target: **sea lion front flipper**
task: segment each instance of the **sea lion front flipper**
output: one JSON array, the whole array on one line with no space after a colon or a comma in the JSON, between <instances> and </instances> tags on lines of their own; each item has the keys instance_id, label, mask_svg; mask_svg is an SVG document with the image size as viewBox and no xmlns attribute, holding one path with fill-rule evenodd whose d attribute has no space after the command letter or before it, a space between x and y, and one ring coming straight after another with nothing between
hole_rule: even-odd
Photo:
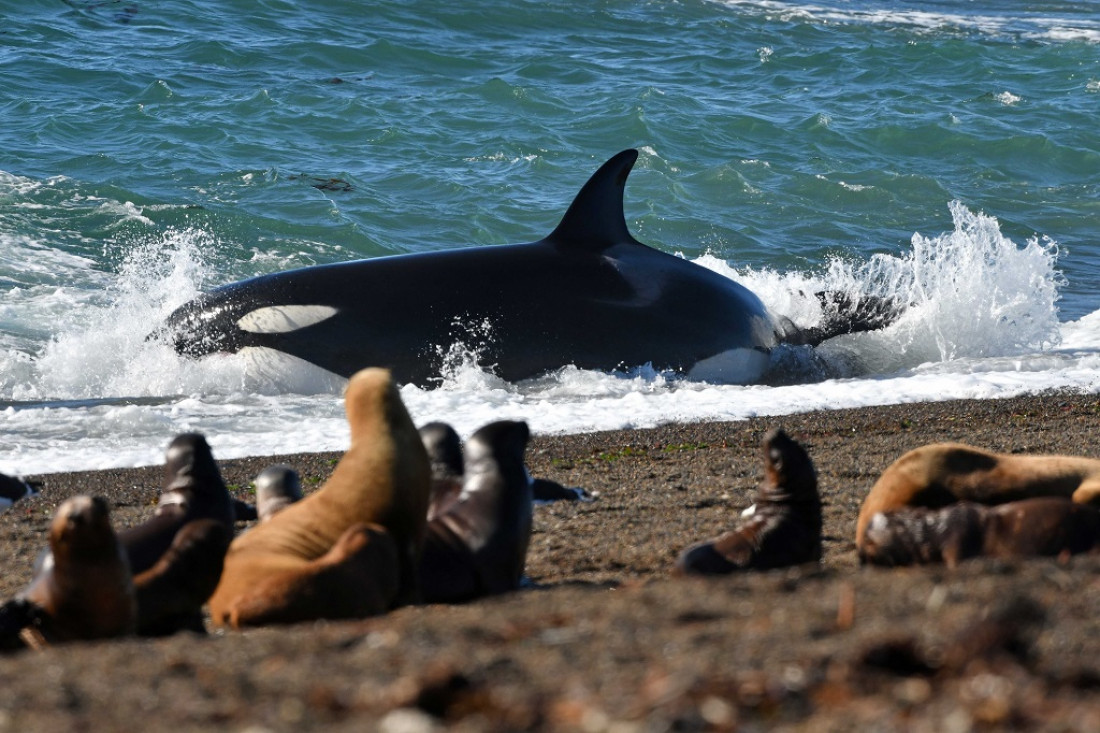
<instances>
[{"instance_id":1,"label":"sea lion front flipper","mask_svg":"<svg viewBox=\"0 0 1100 733\"><path fill-rule=\"evenodd\" d=\"M21 597L17 597L0 606L0 651L10 651L25 648L26 644L21 636L24 629L37 625L43 613L42 609L38 606Z\"/></svg>"},{"instance_id":2,"label":"sea lion front flipper","mask_svg":"<svg viewBox=\"0 0 1100 733\"><path fill-rule=\"evenodd\" d=\"M1100 505L1100 479L1083 481L1079 487L1072 493L1072 500L1078 503L1096 505Z\"/></svg>"},{"instance_id":3,"label":"sea lion front flipper","mask_svg":"<svg viewBox=\"0 0 1100 733\"><path fill-rule=\"evenodd\" d=\"M727 574L749 567L757 548L754 542L756 534L746 531L747 523L737 530L728 532L712 540L700 542L686 548L677 559L674 568L674 573L688 575L708 575Z\"/></svg>"},{"instance_id":4,"label":"sea lion front flipper","mask_svg":"<svg viewBox=\"0 0 1100 733\"><path fill-rule=\"evenodd\" d=\"M257 507L239 499L233 498L233 510L235 522L242 522L253 521L258 518L258 514Z\"/></svg>"},{"instance_id":5,"label":"sea lion front flipper","mask_svg":"<svg viewBox=\"0 0 1100 733\"><path fill-rule=\"evenodd\" d=\"M145 636L167 635L182 630L205 631L202 619L202 607L217 586L222 572L225 554L231 541L229 533L220 521L211 519L190 521L176 535L170 547L153 567L135 576L134 582L138 611L138 634Z\"/></svg>"},{"instance_id":6,"label":"sea lion front flipper","mask_svg":"<svg viewBox=\"0 0 1100 733\"><path fill-rule=\"evenodd\" d=\"M240 594L228 607L225 621L234 628L280 623L293 623L318 619L360 618L384 613L392 607L401 585L398 548L391 535L381 526L360 523L349 527L326 555L299 567L271 573L250 592ZM285 562L287 558L277 557L276 562ZM259 557L252 562L263 562Z\"/></svg>"}]
</instances>

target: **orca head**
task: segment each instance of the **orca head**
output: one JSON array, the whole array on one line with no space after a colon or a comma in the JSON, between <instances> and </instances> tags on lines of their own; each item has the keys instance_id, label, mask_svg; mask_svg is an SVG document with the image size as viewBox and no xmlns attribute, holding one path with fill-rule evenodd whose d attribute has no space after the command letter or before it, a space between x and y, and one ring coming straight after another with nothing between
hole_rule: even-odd
<instances>
[{"instance_id":1,"label":"orca head","mask_svg":"<svg viewBox=\"0 0 1100 733\"><path fill-rule=\"evenodd\" d=\"M272 334L287 334L327 320L338 313L338 309L332 305L272 304L258 303L250 298L241 298L232 286L201 295L181 306L168 317L164 327L152 335L170 343L178 354L195 358L217 353L236 353L245 347L265 345L265 336Z\"/></svg>"}]
</instances>

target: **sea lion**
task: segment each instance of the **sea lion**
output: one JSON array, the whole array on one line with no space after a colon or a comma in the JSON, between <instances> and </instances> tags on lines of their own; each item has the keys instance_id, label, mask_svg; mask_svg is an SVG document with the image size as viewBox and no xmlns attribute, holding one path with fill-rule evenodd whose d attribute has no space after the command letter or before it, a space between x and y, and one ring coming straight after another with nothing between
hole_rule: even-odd
<instances>
[{"instance_id":1,"label":"sea lion","mask_svg":"<svg viewBox=\"0 0 1100 733\"><path fill-rule=\"evenodd\" d=\"M136 629L137 609L129 565L110 523L107 503L100 497L75 496L62 503L51 522L49 537L51 553L40 571L17 600L33 608L31 615L36 627L25 629L48 643L109 638L132 634Z\"/></svg>"},{"instance_id":2,"label":"sea lion","mask_svg":"<svg viewBox=\"0 0 1100 733\"><path fill-rule=\"evenodd\" d=\"M294 565L276 573L252 592L245 590L230 607L228 625L234 628L309 620L319 618L364 617L383 613L391 608L401 586L399 549L392 536L380 525L357 523L348 528L325 554L304 568Z\"/></svg>"},{"instance_id":3,"label":"sea lion","mask_svg":"<svg viewBox=\"0 0 1100 733\"><path fill-rule=\"evenodd\" d=\"M166 450L164 483L154 515L146 522L118 533L118 539L126 550L133 574L140 574L155 565L166 552L180 529L189 522L198 519L213 519L221 522L232 536L235 518L232 500L204 436L197 433L186 433L175 436Z\"/></svg>"},{"instance_id":4,"label":"sea lion","mask_svg":"<svg viewBox=\"0 0 1100 733\"><path fill-rule=\"evenodd\" d=\"M818 561L822 552L822 515L815 468L805 449L779 428L766 434L763 443L765 477L757 492L756 503L740 517L733 529L713 539L695 544L685 549L677 559L674 573L700 575L725 574L744 569L762 570Z\"/></svg>"},{"instance_id":5,"label":"sea lion","mask_svg":"<svg viewBox=\"0 0 1100 733\"><path fill-rule=\"evenodd\" d=\"M278 464L266 468L255 478L256 504L256 513L261 522L268 520L278 512L303 498L299 474L294 469L286 465Z\"/></svg>"},{"instance_id":6,"label":"sea lion","mask_svg":"<svg viewBox=\"0 0 1100 733\"><path fill-rule=\"evenodd\" d=\"M521 582L531 531L533 501L531 483L524 464L524 454L530 433L526 422L500 421L485 426L474 433L465 443L465 470L461 493L443 512L433 517L428 524L421 564L421 582L425 602L458 602L517 589Z\"/></svg>"},{"instance_id":7,"label":"sea lion","mask_svg":"<svg viewBox=\"0 0 1100 733\"><path fill-rule=\"evenodd\" d=\"M458 433L447 423L436 421L425 424L418 430L430 461L432 482L428 516L429 521L443 512L456 500L462 489L462 480L465 468L461 442Z\"/></svg>"},{"instance_id":8,"label":"sea lion","mask_svg":"<svg viewBox=\"0 0 1100 733\"><path fill-rule=\"evenodd\" d=\"M856 535L857 548L862 549L866 527L872 516L907 506L938 508L962 500L986 504L997 504L1040 496L1060 496L1081 503L1100 503L1100 460L1074 456L998 454L956 442L926 445L906 453L885 470L865 498L858 517Z\"/></svg>"},{"instance_id":9,"label":"sea lion","mask_svg":"<svg viewBox=\"0 0 1100 733\"><path fill-rule=\"evenodd\" d=\"M183 630L188 630L201 633L205 631L201 609L218 585L232 535L222 521L211 519L199 519L187 523L176 534L169 548L152 567L136 575L133 579L138 612L137 633L143 636L164 636Z\"/></svg>"},{"instance_id":10,"label":"sea lion","mask_svg":"<svg viewBox=\"0 0 1100 733\"><path fill-rule=\"evenodd\" d=\"M430 461L388 370L370 368L354 374L346 387L345 402L352 442L327 482L318 490L234 539L226 556L221 580L208 604L214 624L238 626L259 619L266 623L363 616L420 599L418 569L430 488ZM397 583L390 583L392 569L367 564L389 554L383 546L391 541L396 558Z\"/></svg>"},{"instance_id":11,"label":"sea lion","mask_svg":"<svg viewBox=\"0 0 1100 733\"><path fill-rule=\"evenodd\" d=\"M1052 556L1092 551L1100 541L1100 509L1059 497L1038 497L989 506L963 500L942 508L906 507L887 513L876 513L869 521L859 553L861 562L890 566L944 562L949 567L955 567L961 560L981 556L1009 559L1032 556Z\"/></svg>"},{"instance_id":12,"label":"sea lion","mask_svg":"<svg viewBox=\"0 0 1100 733\"><path fill-rule=\"evenodd\" d=\"M40 481L29 481L20 476L11 476L0 473L0 513L4 512L21 499L37 496L42 485Z\"/></svg>"}]
</instances>

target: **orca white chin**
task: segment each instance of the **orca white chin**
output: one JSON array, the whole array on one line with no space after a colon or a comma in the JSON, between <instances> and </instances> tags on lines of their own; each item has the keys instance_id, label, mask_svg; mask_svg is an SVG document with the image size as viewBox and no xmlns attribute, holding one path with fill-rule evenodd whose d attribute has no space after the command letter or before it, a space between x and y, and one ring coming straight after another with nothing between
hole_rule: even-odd
<instances>
[{"instance_id":1,"label":"orca white chin","mask_svg":"<svg viewBox=\"0 0 1100 733\"><path fill-rule=\"evenodd\" d=\"M231 357L242 360L245 373L251 378L268 384L277 386L279 391L300 394L342 394L347 384L347 379L305 360L277 350L265 347L246 347Z\"/></svg>"},{"instance_id":2,"label":"orca white chin","mask_svg":"<svg viewBox=\"0 0 1100 733\"><path fill-rule=\"evenodd\" d=\"M769 356L764 350L753 348L735 348L720 353L697 362L686 374L690 380L721 384L748 384L758 382L765 372L769 364Z\"/></svg>"},{"instance_id":3,"label":"orca white chin","mask_svg":"<svg viewBox=\"0 0 1100 733\"><path fill-rule=\"evenodd\" d=\"M337 314L338 309L328 305L279 305L258 308L242 316L237 322L237 326L242 330L250 333L261 334L289 333L324 321Z\"/></svg>"}]
</instances>

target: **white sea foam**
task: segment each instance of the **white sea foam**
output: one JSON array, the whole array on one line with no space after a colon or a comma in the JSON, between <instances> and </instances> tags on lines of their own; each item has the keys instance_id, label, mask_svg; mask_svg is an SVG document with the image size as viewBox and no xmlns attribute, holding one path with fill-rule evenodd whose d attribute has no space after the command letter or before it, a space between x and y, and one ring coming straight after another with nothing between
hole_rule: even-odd
<instances>
[{"instance_id":1,"label":"white sea foam","mask_svg":"<svg viewBox=\"0 0 1100 733\"><path fill-rule=\"evenodd\" d=\"M709 254L695 261L746 285L759 294L770 309L807 328L822 318L821 302L812 294L822 290L892 299L908 307L895 324L881 331L837 338L816 349L793 347L773 351L771 385L733 386L690 381L643 366L618 375L568 368L518 384L507 383L476 363L479 344L489 324L470 324L467 342L445 350L448 366L439 385L429 389L406 385L401 392L416 422L447 419L465 436L486 422L507 418L528 420L535 432L554 433L651 426L673 421L732 420L821 409L970 397L1004 397L1051 388L1100 391L1100 311L1067 325L1057 322L1057 245L1038 239L1018 245L1002 235L996 220L954 203L954 230L935 236L914 235L908 252L859 260L836 259L816 272L737 269ZM52 283L14 299L23 321L37 308L53 332L11 339L39 346L6 356L0 369L0 471L26 473L158 463L171 435L188 429L206 433L219 458L345 448L347 431L340 394L345 381L293 358L263 349L189 362L148 336L176 305L192 296L210 276L202 254L216 245L202 231L180 230L136 245L117 273L103 273L78 260L65 261L72 286ZM35 258L43 249L23 242L25 256Z\"/></svg>"},{"instance_id":2,"label":"white sea foam","mask_svg":"<svg viewBox=\"0 0 1100 733\"><path fill-rule=\"evenodd\" d=\"M993 36L1010 35L1035 40L1058 42L1100 42L1100 23L1086 5L1078 15L1057 15L1045 10L1036 11L1030 7L1002 7L999 14L992 5L970 13L908 8L896 3L881 7L873 3L827 3L784 2L780 0L713 0L718 4L745 11L766 13L784 20L802 20L813 23L888 25L892 27L907 28L917 32L929 32L945 30L971 31ZM1064 7L1063 12L1072 12Z\"/></svg>"}]
</instances>

